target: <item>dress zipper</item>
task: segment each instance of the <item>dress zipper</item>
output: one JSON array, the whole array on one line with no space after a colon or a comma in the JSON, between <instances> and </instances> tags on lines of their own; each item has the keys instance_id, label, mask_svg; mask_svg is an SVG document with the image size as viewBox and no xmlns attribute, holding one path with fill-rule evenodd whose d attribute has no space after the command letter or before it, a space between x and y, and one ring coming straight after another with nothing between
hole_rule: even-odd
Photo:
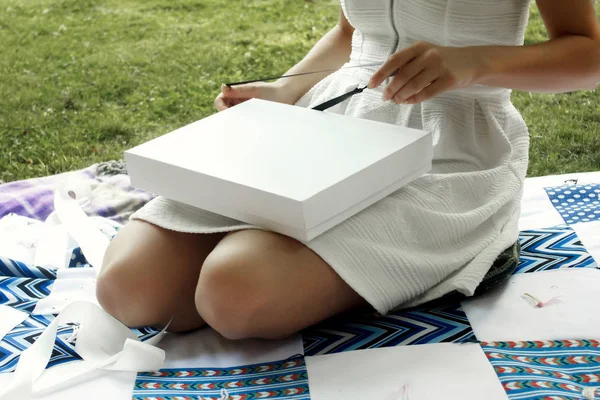
<instances>
[{"instance_id":1,"label":"dress zipper","mask_svg":"<svg viewBox=\"0 0 600 400\"><path fill-rule=\"evenodd\" d=\"M395 1L403 1L401 0L390 0L389 6L390 12L390 23L395 35L395 39L387 58L388 58L393 55L396 51L397 47L399 43L399 34L396 28L395 21ZM389 84L391 77L386 79L387 83Z\"/></svg>"},{"instance_id":2,"label":"dress zipper","mask_svg":"<svg viewBox=\"0 0 600 400\"><path fill-rule=\"evenodd\" d=\"M390 0L390 23L395 35L395 40L389 55L391 56L391 55L395 53L399 42L399 34L396 27L395 22L395 1L398 1L396 0Z\"/></svg>"}]
</instances>

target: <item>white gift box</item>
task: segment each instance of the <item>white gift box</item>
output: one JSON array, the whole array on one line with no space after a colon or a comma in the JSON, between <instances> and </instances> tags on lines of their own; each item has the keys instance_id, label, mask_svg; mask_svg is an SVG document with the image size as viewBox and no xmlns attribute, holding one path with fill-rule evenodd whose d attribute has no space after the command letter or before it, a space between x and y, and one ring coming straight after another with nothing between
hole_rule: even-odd
<instances>
[{"instance_id":1,"label":"white gift box","mask_svg":"<svg viewBox=\"0 0 600 400\"><path fill-rule=\"evenodd\" d=\"M203 119L129 150L125 154L128 172L134 186L195 207L274 231L304 241L310 240L385 197L430 170L433 150L431 134L399 126L255 99Z\"/></svg>"}]
</instances>

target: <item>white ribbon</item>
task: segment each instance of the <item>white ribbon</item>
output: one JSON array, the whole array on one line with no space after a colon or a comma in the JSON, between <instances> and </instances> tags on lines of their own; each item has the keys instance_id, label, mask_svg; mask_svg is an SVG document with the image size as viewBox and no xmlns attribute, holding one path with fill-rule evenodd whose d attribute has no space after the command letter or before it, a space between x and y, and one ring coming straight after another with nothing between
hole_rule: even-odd
<instances>
[{"instance_id":1,"label":"white ribbon","mask_svg":"<svg viewBox=\"0 0 600 400\"><path fill-rule=\"evenodd\" d=\"M98 304L96 297L96 272L91 268L67 268L57 270L57 276L53 283L50 294L46 297L39 300L31 314L34 315L55 315L60 313L67 306L77 301L84 301Z\"/></svg>"},{"instance_id":2,"label":"white ribbon","mask_svg":"<svg viewBox=\"0 0 600 400\"><path fill-rule=\"evenodd\" d=\"M0 400L28 400L39 393L57 389L66 382L72 383L77 378L98 370L127 371L135 372L148 371L158 371L164 363L165 352L155 346L166 333L166 328L153 338L142 343L131 330L101 309L98 305L88 301L72 301L86 299L95 300L93 288L95 279L101 268L105 252L110 240L82 209L79 202L69 196L67 186L55 191L54 201L55 211L47 221L51 226L46 235L37 241L41 246L35 257L39 261L44 260L53 264L58 268L66 268L68 261L64 259L65 252L76 243L93 269L60 270L58 275L63 286L61 301L52 300L52 294L44 301L40 301L40 308L47 313L62 310L32 345L22 353L14 373L0 375ZM76 361L46 370L54 347L58 327L68 323L78 323L79 327L76 337L75 351L82 357L83 361ZM26 318L27 314L9 308L9 310L0 309L4 320L0 330L11 329Z\"/></svg>"},{"instance_id":3,"label":"white ribbon","mask_svg":"<svg viewBox=\"0 0 600 400\"><path fill-rule=\"evenodd\" d=\"M110 241L91 221L82 209L77 201L69 196L67 192L64 190L55 190L54 203L55 210L59 219L73 239L77 242L88 263L99 273L102 266L103 258Z\"/></svg>"},{"instance_id":4,"label":"white ribbon","mask_svg":"<svg viewBox=\"0 0 600 400\"><path fill-rule=\"evenodd\" d=\"M68 268L73 248L77 245L70 236L63 225L53 225L48 219L44 224L42 232L35 244L35 251L33 265L38 266L48 266L59 269L63 269ZM57 218L52 218L56 220Z\"/></svg>"},{"instance_id":5,"label":"white ribbon","mask_svg":"<svg viewBox=\"0 0 600 400\"><path fill-rule=\"evenodd\" d=\"M94 304L86 302L75 302L64 309L43 332L34 344L22 352L15 372L11 373L7 384L0 387L0 400L27 400L37 393L59 385L69 380L99 369L123 371L148 372L158 371L164 363L165 352L155 346L165 333L166 328L158 335L147 342L143 343L125 326ZM79 323L80 327L77 337L75 351L85 360L70 374L60 377L45 385L35 385L42 376L51 356L59 325L68 323Z\"/></svg>"}]
</instances>

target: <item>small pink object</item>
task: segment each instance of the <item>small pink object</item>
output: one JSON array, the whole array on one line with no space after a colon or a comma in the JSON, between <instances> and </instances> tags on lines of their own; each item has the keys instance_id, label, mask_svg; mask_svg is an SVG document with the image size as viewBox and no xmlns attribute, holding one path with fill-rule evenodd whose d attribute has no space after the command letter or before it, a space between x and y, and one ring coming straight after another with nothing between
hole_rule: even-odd
<instances>
[{"instance_id":1,"label":"small pink object","mask_svg":"<svg viewBox=\"0 0 600 400\"><path fill-rule=\"evenodd\" d=\"M558 299L561 297L559 296L554 297L547 301L543 302L534 296L528 293L525 293L523 297L529 301L537 308L542 308L552 304L553 303Z\"/></svg>"},{"instance_id":2,"label":"small pink object","mask_svg":"<svg viewBox=\"0 0 600 400\"><path fill-rule=\"evenodd\" d=\"M389 396L385 399L388 400L410 400L409 385L404 384L399 390L394 392Z\"/></svg>"}]
</instances>

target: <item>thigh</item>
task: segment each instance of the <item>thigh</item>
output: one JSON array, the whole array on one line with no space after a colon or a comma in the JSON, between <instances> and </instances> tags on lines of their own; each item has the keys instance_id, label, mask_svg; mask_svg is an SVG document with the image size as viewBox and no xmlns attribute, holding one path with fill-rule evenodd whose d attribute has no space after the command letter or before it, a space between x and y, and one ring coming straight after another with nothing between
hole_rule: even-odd
<instances>
[{"instance_id":1,"label":"thigh","mask_svg":"<svg viewBox=\"0 0 600 400\"><path fill-rule=\"evenodd\" d=\"M186 330L195 328L203 324L195 308L194 301L194 293L200 270L205 258L214 248L223 235L211 235L189 234L167 230L145 222L134 220L127 224L112 241L105 255L104 264L98 280L97 294L100 302L105 309L123 322L130 326L161 325L173 318L171 330Z\"/></svg>"},{"instance_id":2,"label":"thigh","mask_svg":"<svg viewBox=\"0 0 600 400\"><path fill-rule=\"evenodd\" d=\"M208 256L201 272L196 295L198 309L205 320L224 335L233 338L258 337L270 338L286 336L334 315L367 304L364 300L342 280L324 260L303 244L293 239L275 233L256 230L247 230L227 235Z\"/></svg>"}]
</instances>

